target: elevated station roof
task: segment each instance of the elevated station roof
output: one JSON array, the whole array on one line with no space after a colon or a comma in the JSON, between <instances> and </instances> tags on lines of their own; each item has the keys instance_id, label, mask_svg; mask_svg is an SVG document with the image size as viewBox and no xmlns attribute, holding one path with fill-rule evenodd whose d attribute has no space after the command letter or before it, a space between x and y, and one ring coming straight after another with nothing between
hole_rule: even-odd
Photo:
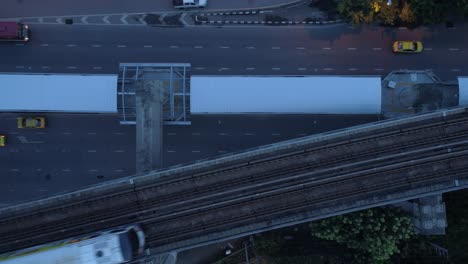
<instances>
[{"instance_id":1,"label":"elevated station roof","mask_svg":"<svg viewBox=\"0 0 468 264\"><path fill-rule=\"evenodd\" d=\"M47 111L70 112L117 112L117 75L92 75L70 74L8 74L4 73L0 74L1 96L0 111L9 111L16 112L27 111L40 112Z\"/></svg>"},{"instance_id":2,"label":"elevated station roof","mask_svg":"<svg viewBox=\"0 0 468 264\"><path fill-rule=\"evenodd\" d=\"M377 76L366 77L312 76L288 77L266 76L191 76L191 114L237 114L260 113L287 114L379 114L381 110L381 78Z\"/></svg>"},{"instance_id":3,"label":"elevated station roof","mask_svg":"<svg viewBox=\"0 0 468 264\"><path fill-rule=\"evenodd\" d=\"M459 91L459 106L464 106L468 105L468 76L466 77L458 77Z\"/></svg>"}]
</instances>

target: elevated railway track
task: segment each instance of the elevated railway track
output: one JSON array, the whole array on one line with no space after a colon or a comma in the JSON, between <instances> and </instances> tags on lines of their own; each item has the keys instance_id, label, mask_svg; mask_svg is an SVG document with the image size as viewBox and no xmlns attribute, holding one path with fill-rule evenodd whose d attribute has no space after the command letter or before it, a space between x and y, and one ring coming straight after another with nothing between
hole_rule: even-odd
<instances>
[{"instance_id":1,"label":"elevated railway track","mask_svg":"<svg viewBox=\"0 0 468 264\"><path fill-rule=\"evenodd\" d=\"M451 110L341 130L270 145L243 153L161 171L113 182L103 186L97 186L78 192L0 210L0 253L131 222L140 222L145 229L149 243L158 253L213 241L321 218L346 211L389 203L395 201L463 187L468 183L468 114L464 107Z\"/></svg>"}]
</instances>

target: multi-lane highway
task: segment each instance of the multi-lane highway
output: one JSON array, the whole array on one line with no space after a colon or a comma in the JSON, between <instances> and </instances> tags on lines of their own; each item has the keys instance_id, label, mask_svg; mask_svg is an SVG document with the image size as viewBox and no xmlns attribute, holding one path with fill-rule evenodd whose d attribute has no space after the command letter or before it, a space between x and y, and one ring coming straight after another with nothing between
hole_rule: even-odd
<instances>
[{"instance_id":1,"label":"multi-lane highway","mask_svg":"<svg viewBox=\"0 0 468 264\"><path fill-rule=\"evenodd\" d=\"M46 129L33 130L17 129L15 118L21 114L1 114L0 119L2 124L0 133L7 133L7 147L0 148L0 173L4 192L0 193L0 207L20 201L29 200L79 188L104 181L135 174L135 142L136 138L135 126L125 126L119 125L117 116L105 114L40 114L47 117L48 124ZM163 151L164 165L169 166L271 143L378 120L380 116L364 115L347 116L337 115L309 115L215 116L192 116L192 126L164 126Z\"/></svg>"},{"instance_id":2,"label":"multi-lane highway","mask_svg":"<svg viewBox=\"0 0 468 264\"><path fill-rule=\"evenodd\" d=\"M215 26L196 26L177 28L165 28L145 26L105 26L51 25L31 24L32 37L30 43L2 44L0 51L0 71L103 73L117 73L119 62L188 62L192 64L192 75L217 74L240 74L244 75L267 74L281 75L336 74L356 75L369 74L383 75L395 69L433 69L443 80L453 80L458 76L468 74L465 61L468 56L468 39L460 36L468 34L468 25L459 25L455 29L437 28L420 28L413 30L393 28L389 29L368 26L354 27L344 24L302 27L234 26L219 27ZM422 40L425 48L422 54L404 55L395 55L390 51L393 40Z\"/></svg>"}]
</instances>

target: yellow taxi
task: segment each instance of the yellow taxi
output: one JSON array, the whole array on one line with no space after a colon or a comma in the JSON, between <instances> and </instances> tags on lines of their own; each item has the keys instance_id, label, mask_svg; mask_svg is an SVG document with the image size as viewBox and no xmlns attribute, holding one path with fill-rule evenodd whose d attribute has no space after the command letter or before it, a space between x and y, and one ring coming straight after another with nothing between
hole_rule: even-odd
<instances>
[{"instance_id":1,"label":"yellow taxi","mask_svg":"<svg viewBox=\"0 0 468 264\"><path fill-rule=\"evenodd\" d=\"M395 41L393 44L393 52L398 53L418 53L422 52L423 48L423 46L421 42L417 41Z\"/></svg>"},{"instance_id":2,"label":"yellow taxi","mask_svg":"<svg viewBox=\"0 0 468 264\"><path fill-rule=\"evenodd\" d=\"M45 118L43 117L19 117L18 116L17 121L18 128L45 128Z\"/></svg>"},{"instance_id":3,"label":"yellow taxi","mask_svg":"<svg viewBox=\"0 0 468 264\"><path fill-rule=\"evenodd\" d=\"M0 135L0 147L4 147L5 145L6 137L4 135Z\"/></svg>"}]
</instances>

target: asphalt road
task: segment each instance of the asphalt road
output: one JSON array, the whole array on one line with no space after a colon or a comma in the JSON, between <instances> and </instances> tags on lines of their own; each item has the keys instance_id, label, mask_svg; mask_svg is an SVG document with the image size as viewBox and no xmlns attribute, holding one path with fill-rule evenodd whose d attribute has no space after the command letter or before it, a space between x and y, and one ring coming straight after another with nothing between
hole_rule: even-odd
<instances>
[{"instance_id":1,"label":"asphalt road","mask_svg":"<svg viewBox=\"0 0 468 264\"><path fill-rule=\"evenodd\" d=\"M192 74L203 75L221 74L226 75L238 74L245 75L312 75L384 75L396 69L433 69L438 76L445 80L455 80L456 76L467 75L468 39L461 37L468 34L468 25L461 25L454 29L439 28L435 29L421 28L414 30L377 28L366 26L355 28L348 25L336 25L312 27L270 27L266 26L240 27L202 27L164 28L144 26L107 26L45 25L33 24L32 29L32 40L28 43L1 43L0 54L0 71L99 73L116 73L120 62L187 62L192 64ZM393 40L411 39L423 41L425 48L422 54L396 55L390 51Z\"/></svg>"},{"instance_id":2,"label":"asphalt road","mask_svg":"<svg viewBox=\"0 0 468 264\"><path fill-rule=\"evenodd\" d=\"M172 0L101 0L97 1L93 0L35 0L31 1L25 0L2 0L2 5L0 11L0 18L38 17L49 16L83 15L106 14L129 13L158 12L171 12L175 11L172 5ZM217 10L268 7L286 3L294 2L297 0L208 0L208 6L204 10Z\"/></svg>"},{"instance_id":3,"label":"asphalt road","mask_svg":"<svg viewBox=\"0 0 468 264\"><path fill-rule=\"evenodd\" d=\"M0 178L3 190L0 194L0 207L20 201L36 199L98 183L108 180L135 174L135 126L120 126L116 115L48 114L40 114L47 117L48 128L42 129L16 129L16 117L20 114L0 114L0 133L7 135L7 146L0 149ZM247 115L243 116L230 115L226 116L193 116L191 126L164 126L163 146L164 164L168 166L188 162L284 140L369 122L376 121L379 117L366 115L349 116L337 115L326 116L322 115L267 115L259 116Z\"/></svg>"}]
</instances>

